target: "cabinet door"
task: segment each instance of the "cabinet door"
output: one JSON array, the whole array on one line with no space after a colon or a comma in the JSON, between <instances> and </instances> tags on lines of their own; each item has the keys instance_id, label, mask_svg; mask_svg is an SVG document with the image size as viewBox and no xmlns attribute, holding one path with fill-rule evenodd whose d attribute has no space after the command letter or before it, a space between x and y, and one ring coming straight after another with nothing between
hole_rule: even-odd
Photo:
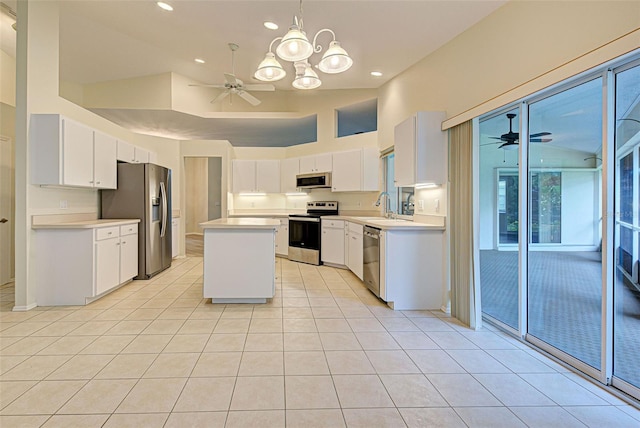
<instances>
[{"instance_id":1,"label":"cabinet door","mask_svg":"<svg viewBox=\"0 0 640 428\"><path fill-rule=\"evenodd\" d=\"M363 226L355 223L348 223L349 232L348 243L348 266L351 271L362 280L363 278Z\"/></svg>"},{"instance_id":2,"label":"cabinet door","mask_svg":"<svg viewBox=\"0 0 640 428\"><path fill-rule=\"evenodd\" d=\"M327 154L315 155L315 172L332 172L332 153L325 153Z\"/></svg>"},{"instance_id":3,"label":"cabinet door","mask_svg":"<svg viewBox=\"0 0 640 428\"><path fill-rule=\"evenodd\" d=\"M120 238L120 275L118 284L123 283L138 275L138 233L124 236Z\"/></svg>"},{"instance_id":4,"label":"cabinet door","mask_svg":"<svg viewBox=\"0 0 640 428\"><path fill-rule=\"evenodd\" d=\"M336 192L347 191L358 191L362 190L362 150L349 151L333 153L332 162L332 191Z\"/></svg>"},{"instance_id":5,"label":"cabinet door","mask_svg":"<svg viewBox=\"0 0 640 428\"><path fill-rule=\"evenodd\" d=\"M378 147L370 147L362 149L362 191L379 191L380 160Z\"/></svg>"},{"instance_id":6,"label":"cabinet door","mask_svg":"<svg viewBox=\"0 0 640 428\"><path fill-rule=\"evenodd\" d=\"M288 159L284 159L280 161L281 192L284 193L297 191L296 184L296 175L299 174L299 158L290 158Z\"/></svg>"},{"instance_id":7,"label":"cabinet door","mask_svg":"<svg viewBox=\"0 0 640 428\"><path fill-rule=\"evenodd\" d=\"M232 165L232 185L233 193L247 192L251 192L255 191L256 183L256 174L255 161L251 160L233 160Z\"/></svg>"},{"instance_id":8,"label":"cabinet door","mask_svg":"<svg viewBox=\"0 0 640 428\"><path fill-rule=\"evenodd\" d=\"M158 162L158 156L156 152L150 151L149 154L149 158L148 162L153 164L157 164Z\"/></svg>"},{"instance_id":9,"label":"cabinet door","mask_svg":"<svg viewBox=\"0 0 640 428\"><path fill-rule=\"evenodd\" d=\"M141 147L134 147L134 153L135 163L148 163L149 161L150 152L148 150L140 148Z\"/></svg>"},{"instance_id":10,"label":"cabinet door","mask_svg":"<svg viewBox=\"0 0 640 428\"><path fill-rule=\"evenodd\" d=\"M315 172L316 168L315 163L315 157L313 156L304 156L306 157L301 157L299 160L299 168L300 174L305 174Z\"/></svg>"},{"instance_id":11,"label":"cabinet door","mask_svg":"<svg viewBox=\"0 0 640 428\"><path fill-rule=\"evenodd\" d=\"M394 145L395 163L394 167L395 183L396 187L407 186L413 186L415 183L415 140L416 136L415 121L414 115L395 127L394 132Z\"/></svg>"},{"instance_id":12,"label":"cabinet door","mask_svg":"<svg viewBox=\"0 0 640 428\"><path fill-rule=\"evenodd\" d=\"M332 227L322 227L321 258L323 262L331 263L341 265L345 265L345 241L344 228Z\"/></svg>"},{"instance_id":13,"label":"cabinet door","mask_svg":"<svg viewBox=\"0 0 640 428\"><path fill-rule=\"evenodd\" d=\"M94 187L106 189L115 189L117 185L117 139L95 131L94 140Z\"/></svg>"},{"instance_id":14,"label":"cabinet door","mask_svg":"<svg viewBox=\"0 0 640 428\"><path fill-rule=\"evenodd\" d=\"M93 142L94 134L93 130L85 126L65 118L62 118L62 125L63 129L62 133L63 145L62 151L63 155L63 163L62 167L63 173L63 185L89 187L93 187Z\"/></svg>"},{"instance_id":15,"label":"cabinet door","mask_svg":"<svg viewBox=\"0 0 640 428\"><path fill-rule=\"evenodd\" d=\"M135 149L133 145L129 143L124 141L118 140L117 143L117 160L122 162L133 163L135 162Z\"/></svg>"},{"instance_id":16,"label":"cabinet door","mask_svg":"<svg viewBox=\"0 0 640 428\"><path fill-rule=\"evenodd\" d=\"M260 192L273 193L280 193L280 160L256 160L256 190Z\"/></svg>"},{"instance_id":17,"label":"cabinet door","mask_svg":"<svg viewBox=\"0 0 640 428\"><path fill-rule=\"evenodd\" d=\"M95 291L96 296L116 286L120 283L120 238L115 238L101 240L96 242L95 262L96 266Z\"/></svg>"}]
</instances>

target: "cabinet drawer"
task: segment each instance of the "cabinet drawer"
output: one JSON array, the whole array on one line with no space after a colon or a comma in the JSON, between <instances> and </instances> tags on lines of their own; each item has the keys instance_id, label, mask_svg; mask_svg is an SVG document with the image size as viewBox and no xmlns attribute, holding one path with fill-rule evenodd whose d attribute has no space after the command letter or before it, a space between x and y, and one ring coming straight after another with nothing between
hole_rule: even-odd
<instances>
[{"instance_id":1,"label":"cabinet drawer","mask_svg":"<svg viewBox=\"0 0 640 428\"><path fill-rule=\"evenodd\" d=\"M362 235L363 233L363 227L362 225L357 223L349 222L349 226L348 227L349 231L355 234L359 234Z\"/></svg>"},{"instance_id":2,"label":"cabinet drawer","mask_svg":"<svg viewBox=\"0 0 640 428\"><path fill-rule=\"evenodd\" d=\"M131 224L120 226L120 236L123 236L137 233L138 231L138 225L137 223L135 224Z\"/></svg>"},{"instance_id":3,"label":"cabinet drawer","mask_svg":"<svg viewBox=\"0 0 640 428\"><path fill-rule=\"evenodd\" d=\"M99 228L95 230L95 237L96 241L98 241L106 239L119 237L119 230L120 230L119 226L115 226L111 227Z\"/></svg>"},{"instance_id":4,"label":"cabinet drawer","mask_svg":"<svg viewBox=\"0 0 640 428\"><path fill-rule=\"evenodd\" d=\"M322 227L344 229L344 221L342 220L322 220Z\"/></svg>"}]
</instances>

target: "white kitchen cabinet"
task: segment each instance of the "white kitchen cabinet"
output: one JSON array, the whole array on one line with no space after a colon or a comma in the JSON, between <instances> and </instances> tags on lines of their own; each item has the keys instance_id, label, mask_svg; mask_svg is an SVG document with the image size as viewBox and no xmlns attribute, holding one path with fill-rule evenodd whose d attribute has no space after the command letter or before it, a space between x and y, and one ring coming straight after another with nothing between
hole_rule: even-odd
<instances>
[{"instance_id":1,"label":"white kitchen cabinet","mask_svg":"<svg viewBox=\"0 0 640 428\"><path fill-rule=\"evenodd\" d=\"M438 111L423 111L415 114L396 126L394 130L394 143L395 165L394 170L396 187L409 186L422 183L445 184L447 177L447 133L441 130L441 125L445 118L445 113Z\"/></svg>"},{"instance_id":2,"label":"white kitchen cabinet","mask_svg":"<svg viewBox=\"0 0 640 428\"><path fill-rule=\"evenodd\" d=\"M322 220L321 251L321 259L323 263L342 266L346 265L345 260L345 221L341 220Z\"/></svg>"},{"instance_id":3,"label":"white kitchen cabinet","mask_svg":"<svg viewBox=\"0 0 640 428\"><path fill-rule=\"evenodd\" d=\"M94 187L109 189L117 189L117 162L115 162L117 150L117 140L111 136L95 131L94 136Z\"/></svg>"},{"instance_id":4,"label":"white kitchen cabinet","mask_svg":"<svg viewBox=\"0 0 640 428\"><path fill-rule=\"evenodd\" d=\"M138 272L138 233L137 222L131 222L123 225L92 227L85 226L62 228L39 226L36 231L35 259L38 267L36 275L36 298L38 306L73 305L84 305L135 277Z\"/></svg>"},{"instance_id":5,"label":"white kitchen cabinet","mask_svg":"<svg viewBox=\"0 0 640 428\"><path fill-rule=\"evenodd\" d=\"M180 219L173 217L172 220L172 258L176 258L179 254L180 240Z\"/></svg>"},{"instance_id":6,"label":"white kitchen cabinet","mask_svg":"<svg viewBox=\"0 0 640 428\"><path fill-rule=\"evenodd\" d=\"M256 191L268 193L280 193L280 160L256 160Z\"/></svg>"},{"instance_id":7,"label":"white kitchen cabinet","mask_svg":"<svg viewBox=\"0 0 640 428\"><path fill-rule=\"evenodd\" d=\"M297 192L296 181L296 177L300 172L300 163L299 158L289 158L287 159L282 159L280 162L280 176L281 180L280 183L281 193L290 193Z\"/></svg>"},{"instance_id":8,"label":"white kitchen cabinet","mask_svg":"<svg viewBox=\"0 0 640 428\"><path fill-rule=\"evenodd\" d=\"M359 279L363 280L363 226L360 224L349 222L348 223L347 266Z\"/></svg>"},{"instance_id":9,"label":"white kitchen cabinet","mask_svg":"<svg viewBox=\"0 0 640 428\"><path fill-rule=\"evenodd\" d=\"M134 163L149 163L150 153L150 151L136 146L134 148Z\"/></svg>"},{"instance_id":10,"label":"white kitchen cabinet","mask_svg":"<svg viewBox=\"0 0 640 428\"><path fill-rule=\"evenodd\" d=\"M131 163L157 163L157 153L151 151L134 145L125 141L119 140L117 142L117 160L122 162Z\"/></svg>"},{"instance_id":11,"label":"white kitchen cabinet","mask_svg":"<svg viewBox=\"0 0 640 428\"><path fill-rule=\"evenodd\" d=\"M96 273L95 278L94 295L99 295L120 284L120 274L119 269L113 268L120 265L120 240L118 231L118 227L114 227L113 238L100 238L96 237L95 250L95 267Z\"/></svg>"},{"instance_id":12,"label":"white kitchen cabinet","mask_svg":"<svg viewBox=\"0 0 640 428\"><path fill-rule=\"evenodd\" d=\"M288 257L289 235L288 222L288 218L279 218L280 224L276 230L275 245L275 254L284 257Z\"/></svg>"},{"instance_id":13,"label":"white kitchen cabinet","mask_svg":"<svg viewBox=\"0 0 640 428\"><path fill-rule=\"evenodd\" d=\"M301 157L299 161L300 174L304 174L318 172L332 172L332 153L325 153L323 154Z\"/></svg>"},{"instance_id":14,"label":"white kitchen cabinet","mask_svg":"<svg viewBox=\"0 0 640 428\"><path fill-rule=\"evenodd\" d=\"M233 193L255 192L276 193L280 193L280 168L278 160L233 160L232 165L232 187Z\"/></svg>"},{"instance_id":15,"label":"white kitchen cabinet","mask_svg":"<svg viewBox=\"0 0 640 428\"><path fill-rule=\"evenodd\" d=\"M32 184L95 188L115 188L116 140L103 134L99 133L88 127L58 114L33 114L31 118L30 130L31 179Z\"/></svg>"},{"instance_id":16,"label":"white kitchen cabinet","mask_svg":"<svg viewBox=\"0 0 640 428\"><path fill-rule=\"evenodd\" d=\"M340 152L336 152L332 154L332 191L337 192L360 191L377 191L379 171L378 164L379 160L377 148L365 148L355 150Z\"/></svg>"},{"instance_id":17,"label":"white kitchen cabinet","mask_svg":"<svg viewBox=\"0 0 640 428\"><path fill-rule=\"evenodd\" d=\"M445 276L445 244L444 231L440 230L400 230L390 229L380 233L380 298L386 301L390 307L396 310L440 310L443 305L443 294L446 289Z\"/></svg>"},{"instance_id":18,"label":"white kitchen cabinet","mask_svg":"<svg viewBox=\"0 0 640 428\"><path fill-rule=\"evenodd\" d=\"M133 224L131 225L120 226L120 272L118 284L123 283L138 275L138 224Z\"/></svg>"}]
</instances>

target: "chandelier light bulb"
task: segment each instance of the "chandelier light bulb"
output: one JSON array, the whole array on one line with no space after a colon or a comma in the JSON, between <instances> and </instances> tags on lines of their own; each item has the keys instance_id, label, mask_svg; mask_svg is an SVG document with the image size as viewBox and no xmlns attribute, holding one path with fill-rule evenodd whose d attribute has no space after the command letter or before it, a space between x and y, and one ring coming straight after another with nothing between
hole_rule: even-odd
<instances>
[{"instance_id":1,"label":"chandelier light bulb","mask_svg":"<svg viewBox=\"0 0 640 428\"><path fill-rule=\"evenodd\" d=\"M306 36L306 34L295 24L290 27L290 28L286 35L282 39L276 50L276 54L282 59L288 61L293 62L305 60L311 56L313 52L313 47Z\"/></svg>"},{"instance_id":2,"label":"chandelier light bulb","mask_svg":"<svg viewBox=\"0 0 640 428\"><path fill-rule=\"evenodd\" d=\"M280 80L286 76L286 72L281 65L276 59L274 54L272 52L268 52L263 60L259 65L254 75L255 78L262 81L272 82L275 81Z\"/></svg>"},{"instance_id":3,"label":"chandelier light bulb","mask_svg":"<svg viewBox=\"0 0 640 428\"><path fill-rule=\"evenodd\" d=\"M343 72L349 69L352 65L353 61L342 47L339 42L334 40L330 43L329 47L318 64L318 68L322 71L329 74L335 74Z\"/></svg>"}]
</instances>

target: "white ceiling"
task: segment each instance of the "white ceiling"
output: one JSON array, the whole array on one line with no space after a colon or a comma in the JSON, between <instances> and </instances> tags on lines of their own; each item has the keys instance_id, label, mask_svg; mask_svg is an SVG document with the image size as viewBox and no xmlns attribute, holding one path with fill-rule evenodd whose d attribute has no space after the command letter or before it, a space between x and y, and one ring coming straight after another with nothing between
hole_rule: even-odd
<instances>
[{"instance_id":1,"label":"white ceiling","mask_svg":"<svg viewBox=\"0 0 640 428\"><path fill-rule=\"evenodd\" d=\"M85 84L172 72L207 84L223 83L223 73L232 71L228 42L238 43L240 48L236 53L235 74L246 83L255 83L252 75L274 38L283 35L299 10L299 1L191 0L166 0L175 7L173 12L162 11L153 0L61 0L60 25L60 80L79 84ZM355 64L346 72L338 75L319 74L324 84L317 90L337 89L377 88L493 12L507 1L471 0L382 1L346 0L308 0L303 3L305 29L310 38L321 28L330 28L353 59ZM264 121L243 122L196 118L178 112L145 110L135 113L129 110L100 109L96 112L124 127L140 132L180 139L191 139L194 135L204 139L218 139L222 134L216 130L222 126L233 145L246 145L253 137L266 129ZM304 117L299 124L282 122L267 128L274 141L290 141L293 134L301 136L289 144L304 143L316 127L300 130L300 124L310 124ZM283 81L276 82L277 91L290 90L294 66L282 62L288 74ZM267 19L281 26L277 31L268 30L262 25ZM2 49L10 53L12 41L3 34ZM330 40L330 34L322 34L318 41L325 47ZM17 0L1 0L15 10ZM372 70L382 71L383 77L371 77ZM322 54L316 54L310 60L314 65ZM266 141L250 143L267 146L273 144ZM196 57L204 59L206 64L194 63ZM279 139L275 129L280 129L283 133Z\"/></svg>"}]
</instances>

